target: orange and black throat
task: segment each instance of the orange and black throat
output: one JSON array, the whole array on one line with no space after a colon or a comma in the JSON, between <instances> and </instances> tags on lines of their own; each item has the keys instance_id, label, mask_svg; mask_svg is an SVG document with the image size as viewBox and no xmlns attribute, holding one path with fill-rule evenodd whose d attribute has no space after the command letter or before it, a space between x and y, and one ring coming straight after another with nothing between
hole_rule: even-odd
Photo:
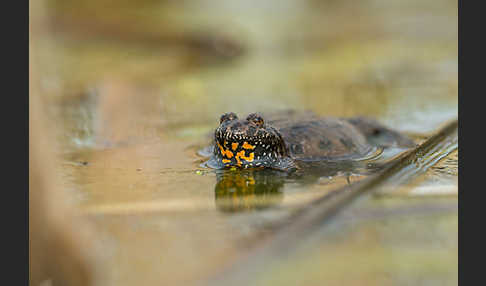
<instances>
[{"instance_id":1,"label":"orange and black throat","mask_svg":"<svg viewBox=\"0 0 486 286\"><path fill-rule=\"evenodd\" d=\"M268 167L277 164L279 159L287 155L285 145L279 133L275 128L265 125L263 119L258 114L250 114L246 120L238 120L236 114L232 113L226 113L220 119L221 124L215 131L215 138L214 155L219 162L225 167L250 168L255 168Z\"/></svg>"}]
</instances>

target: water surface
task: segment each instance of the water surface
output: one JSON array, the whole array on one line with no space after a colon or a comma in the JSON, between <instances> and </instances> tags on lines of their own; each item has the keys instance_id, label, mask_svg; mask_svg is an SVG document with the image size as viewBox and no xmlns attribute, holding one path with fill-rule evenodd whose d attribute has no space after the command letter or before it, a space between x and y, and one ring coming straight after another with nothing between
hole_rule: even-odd
<instances>
[{"instance_id":1,"label":"water surface","mask_svg":"<svg viewBox=\"0 0 486 286\"><path fill-rule=\"evenodd\" d=\"M204 283L238 261L258 243L260 234L274 231L271 225L287 221L295 211L340 188L361 181L378 170L366 166L391 161L404 150L387 150L376 159L359 166L339 165L331 171L311 173L297 179L277 172L218 171L200 167L204 159L196 153L208 143L222 113L233 111L242 117L254 111L269 112L289 109L310 110L322 116L372 116L391 127L410 135L419 144L457 117L457 3L452 1L425 3L418 1L267 1L263 4L255 1L169 1L158 3L145 0L143 5L126 3L115 6L51 2L52 30L39 49L46 68L42 83L51 118L57 127L63 161L59 169L76 204L97 227L109 257L109 279L113 285L185 284ZM355 211L342 211L347 216L322 230L327 235L314 235L310 248L303 248L277 271L256 279L265 285L302 281L312 284L322 281L340 285L455 284L457 279L457 201L457 134L438 145L426 167L410 165L408 169L425 171L382 190Z\"/></svg>"}]
</instances>

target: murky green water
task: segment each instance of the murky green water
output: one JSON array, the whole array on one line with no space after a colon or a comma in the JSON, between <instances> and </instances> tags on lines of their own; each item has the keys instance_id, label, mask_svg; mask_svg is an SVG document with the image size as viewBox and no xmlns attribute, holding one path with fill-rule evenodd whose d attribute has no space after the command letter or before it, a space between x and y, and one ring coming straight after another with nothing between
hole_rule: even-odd
<instances>
[{"instance_id":1,"label":"murky green water","mask_svg":"<svg viewBox=\"0 0 486 286\"><path fill-rule=\"evenodd\" d=\"M268 112L288 109L311 110L320 115L344 116L367 115L410 135L420 144L447 123L457 118L457 1L426 3L419 1L283 1L165 1L121 2L114 6L108 0L96 5L50 1L52 30L39 49L45 70L42 84L51 117L58 128L63 164L59 166L69 191L87 217L95 223L106 246L109 267L107 273L112 285L190 284L211 281L230 265L237 265L242 257L260 243L260 235L274 232L272 225L286 221L292 214L312 201L340 188L367 178L370 173L361 168L336 167L332 173L314 173L298 178L290 178L277 172L215 171L199 166L205 160L196 152L206 144L222 113L232 111L242 116L255 111ZM244 279L264 285L315 285L325 281L327 285L440 285L457 284L457 133L437 145L425 167L411 164L403 172L416 174L381 190L370 199L341 210L322 230L295 245L295 252L278 266L262 269L258 276ZM386 150L377 162L393 160L402 150Z\"/></svg>"}]
</instances>

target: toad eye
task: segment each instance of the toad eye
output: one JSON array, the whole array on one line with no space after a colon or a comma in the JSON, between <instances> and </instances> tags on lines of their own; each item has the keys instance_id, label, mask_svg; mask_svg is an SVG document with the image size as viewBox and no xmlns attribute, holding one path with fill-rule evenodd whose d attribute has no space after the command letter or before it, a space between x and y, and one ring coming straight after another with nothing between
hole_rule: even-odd
<instances>
[{"instance_id":1,"label":"toad eye","mask_svg":"<svg viewBox=\"0 0 486 286\"><path fill-rule=\"evenodd\" d=\"M251 122L257 126L260 127L264 125L264 122L263 117L256 113L251 113L253 114L249 114L246 119L247 121Z\"/></svg>"},{"instance_id":2,"label":"toad eye","mask_svg":"<svg viewBox=\"0 0 486 286\"><path fill-rule=\"evenodd\" d=\"M224 114L220 117L220 124L227 121L237 120L238 119L237 115L233 112L229 112Z\"/></svg>"}]
</instances>

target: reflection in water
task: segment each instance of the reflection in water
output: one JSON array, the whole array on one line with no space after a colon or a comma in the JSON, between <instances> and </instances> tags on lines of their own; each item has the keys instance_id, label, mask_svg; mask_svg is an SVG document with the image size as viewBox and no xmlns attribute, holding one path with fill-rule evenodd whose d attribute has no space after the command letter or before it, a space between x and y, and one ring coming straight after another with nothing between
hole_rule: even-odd
<instances>
[{"instance_id":1,"label":"reflection in water","mask_svg":"<svg viewBox=\"0 0 486 286\"><path fill-rule=\"evenodd\" d=\"M223 170L217 172L217 182L215 188L215 196L216 204L219 210L227 212L235 212L239 211L264 209L279 204L283 199L282 189L284 185L286 174L278 171L270 170Z\"/></svg>"},{"instance_id":2,"label":"reflection in water","mask_svg":"<svg viewBox=\"0 0 486 286\"><path fill-rule=\"evenodd\" d=\"M235 212L253 210L262 210L280 204L283 200L284 195L283 190L285 183L290 181L302 185L316 184L320 178L340 176L348 178L348 184L350 174L365 174L370 172L371 170L364 168L364 165L349 161L337 162L324 162L301 162L304 166L305 171L300 172L288 173L271 169L235 170L228 169L224 170L218 170L216 175L217 181L215 188L215 198L218 209L225 212Z\"/></svg>"},{"instance_id":3,"label":"reflection in water","mask_svg":"<svg viewBox=\"0 0 486 286\"><path fill-rule=\"evenodd\" d=\"M283 188L287 180L296 182L302 185L309 184L314 184L322 177L344 176L348 177L352 174L367 173L371 170L362 169L355 165L348 162L341 162L341 164L331 164L332 168L321 163L321 167L305 173L287 173L270 169L256 170L218 170L216 175L217 181L215 188L215 196L216 204L219 210L227 212L234 212L252 210L260 210L275 206L283 201Z\"/></svg>"},{"instance_id":4,"label":"reflection in water","mask_svg":"<svg viewBox=\"0 0 486 286\"><path fill-rule=\"evenodd\" d=\"M386 152L382 149L373 156L361 161L348 160L338 161L301 161L297 162L300 167L298 171L290 173L269 169L234 169L216 170L216 174L217 182L215 186L215 199L217 208L224 212L235 212L253 210L262 210L270 207L279 205L283 200L284 196L283 188L286 182L296 183L302 186L307 185L313 185L325 178L334 178L339 177L346 178L345 183L350 184L350 176L359 174L361 179L382 169L396 159L398 154L404 149L396 148L385 148ZM333 180L335 187L340 184L340 180Z\"/></svg>"}]
</instances>

